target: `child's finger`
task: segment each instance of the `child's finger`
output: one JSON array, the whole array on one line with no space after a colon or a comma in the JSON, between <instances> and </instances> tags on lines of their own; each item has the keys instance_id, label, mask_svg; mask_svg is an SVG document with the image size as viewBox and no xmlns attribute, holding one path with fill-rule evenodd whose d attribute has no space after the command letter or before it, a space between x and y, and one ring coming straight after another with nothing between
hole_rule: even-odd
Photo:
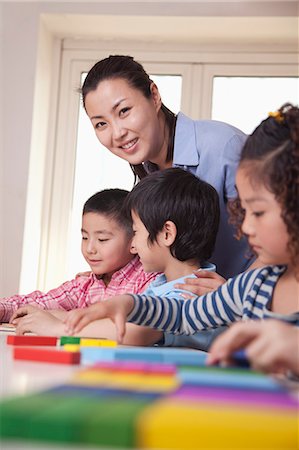
<instances>
[{"instance_id":1,"label":"child's finger","mask_svg":"<svg viewBox=\"0 0 299 450\"><path fill-rule=\"evenodd\" d=\"M212 271L208 271L200 269L201 270L194 271L195 276L198 278L215 278L215 274L216 276L218 275L217 273Z\"/></svg>"},{"instance_id":2,"label":"child's finger","mask_svg":"<svg viewBox=\"0 0 299 450\"><path fill-rule=\"evenodd\" d=\"M117 342L120 344L122 344L125 334L126 330L126 323L123 318L122 315L118 314L117 316L116 314L115 321L116 330Z\"/></svg>"},{"instance_id":3,"label":"child's finger","mask_svg":"<svg viewBox=\"0 0 299 450\"><path fill-rule=\"evenodd\" d=\"M240 322L235 324L227 331L219 336L212 345L210 351L210 355L208 359L208 363L211 363L222 360L227 360L231 355L234 352L241 349L246 348L249 343L255 338L256 334L256 324L251 322L243 323L245 322Z\"/></svg>"},{"instance_id":4,"label":"child's finger","mask_svg":"<svg viewBox=\"0 0 299 450\"><path fill-rule=\"evenodd\" d=\"M74 333L78 333L79 332L86 326L91 322L92 322L93 319L88 316L89 315L84 315L83 317L82 315L74 325L73 327Z\"/></svg>"},{"instance_id":5,"label":"child's finger","mask_svg":"<svg viewBox=\"0 0 299 450\"><path fill-rule=\"evenodd\" d=\"M28 311L26 307L21 307L13 313L10 319L10 323L14 323L14 320L22 317L28 314Z\"/></svg>"},{"instance_id":6,"label":"child's finger","mask_svg":"<svg viewBox=\"0 0 299 450\"><path fill-rule=\"evenodd\" d=\"M66 332L69 334L73 334L76 325L78 321L77 314L74 314L74 312L71 312L69 316L67 316L64 320Z\"/></svg>"},{"instance_id":7,"label":"child's finger","mask_svg":"<svg viewBox=\"0 0 299 450\"><path fill-rule=\"evenodd\" d=\"M180 293L181 297L188 299L189 298L193 298L195 294L195 296L201 296L214 289L203 287L197 283L198 284L182 284L182 283L174 285L175 288L181 290L189 291L191 294L184 293Z\"/></svg>"}]
</instances>

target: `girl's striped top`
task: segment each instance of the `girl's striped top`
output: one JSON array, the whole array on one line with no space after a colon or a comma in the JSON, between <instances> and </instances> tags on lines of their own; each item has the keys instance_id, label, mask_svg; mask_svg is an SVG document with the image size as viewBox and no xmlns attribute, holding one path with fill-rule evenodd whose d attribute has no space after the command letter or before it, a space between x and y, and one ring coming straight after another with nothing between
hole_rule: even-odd
<instances>
[{"instance_id":1,"label":"girl's striped top","mask_svg":"<svg viewBox=\"0 0 299 450\"><path fill-rule=\"evenodd\" d=\"M147 326L175 334L193 334L200 330L216 327L240 320L244 320L268 318L277 318L299 324L299 314L284 316L275 314L269 310L275 286L279 278L286 269L286 266L267 266L243 273L229 280L215 291L202 296L187 300L180 298L165 298L142 295L132 295L135 305L127 320L136 324Z\"/></svg>"}]
</instances>

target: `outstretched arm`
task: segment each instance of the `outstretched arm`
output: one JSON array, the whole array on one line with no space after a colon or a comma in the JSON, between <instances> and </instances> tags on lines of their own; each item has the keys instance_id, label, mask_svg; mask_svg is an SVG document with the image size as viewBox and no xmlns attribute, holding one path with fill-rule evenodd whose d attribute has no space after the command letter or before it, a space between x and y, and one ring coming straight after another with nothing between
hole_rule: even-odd
<instances>
[{"instance_id":1,"label":"outstretched arm","mask_svg":"<svg viewBox=\"0 0 299 450\"><path fill-rule=\"evenodd\" d=\"M127 316L133 308L134 304L133 296L127 295L122 295L113 297L106 301L102 301L95 303L87 308L70 311L64 321L67 334L75 334L79 332L90 323L96 320L108 318L114 322L116 327L116 337L118 342L122 344L125 333Z\"/></svg>"},{"instance_id":2,"label":"outstretched arm","mask_svg":"<svg viewBox=\"0 0 299 450\"><path fill-rule=\"evenodd\" d=\"M187 300L174 298L164 298L141 295L125 295L113 297L106 301L100 301L85 309L71 311L68 315L65 321L66 325L66 332L71 334L78 333L84 326L93 321L98 319L109 318L115 323L117 330L117 340L121 343L125 334L125 323L128 321L139 325L157 329L161 331L167 331L176 334L185 334L189 335L205 329L212 328L229 323L242 317L243 305L240 297L236 298L232 298L232 293L234 289L234 284L230 281L221 287L219 292L208 294L205 296Z\"/></svg>"}]
</instances>

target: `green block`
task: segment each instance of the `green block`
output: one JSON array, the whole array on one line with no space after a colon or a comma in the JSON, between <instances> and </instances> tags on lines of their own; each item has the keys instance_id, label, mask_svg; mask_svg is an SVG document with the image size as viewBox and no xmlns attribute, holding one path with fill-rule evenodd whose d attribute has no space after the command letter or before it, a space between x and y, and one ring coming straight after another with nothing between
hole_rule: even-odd
<instances>
[{"instance_id":1,"label":"green block","mask_svg":"<svg viewBox=\"0 0 299 450\"><path fill-rule=\"evenodd\" d=\"M255 377L265 377L265 375L250 369L238 367L222 367L204 366L200 367L184 365L178 368L178 372L188 370L188 371L201 373L206 372L207 374L212 373L221 373L225 376L226 375L234 374L236 375L245 376L244 375L248 377L249 375Z\"/></svg>"},{"instance_id":2,"label":"green block","mask_svg":"<svg viewBox=\"0 0 299 450\"><path fill-rule=\"evenodd\" d=\"M153 401L151 400L122 398L118 399L113 398L108 401L103 411L99 411L95 410L86 423L84 431L84 442L96 445L117 447L126 448L135 448L136 444L136 419L141 411Z\"/></svg>"},{"instance_id":3,"label":"green block","mask_svg":"<svg viewBox=\"0 0 299 450\"><path fill-rule=\"evenodd\" d=\"M54 395L49 396L45 394L35 394L28 396L9 399L5 400L0 403L0 436L7 438L13 437L14 438L27 438L35 430L32 430L32 419L37 416L46 408L50 408L57 403L57 399Z\"/></svg>"},{"instance_id":4,"label":"green block","mask_svg":"<svg viewBox=\"0 0 299 450\"><path fill-rule=\"evenodd\" d=\"M61 395L58 402L50 408L42 411L39 416L34 416L31 421L32 425L31 429L30 438L40 440L51 442L82 442L81 437L81 430L89 416L91 405L95 400L87 397L79 396L73 396Z\"/></svg>"},{"instance_id":5,"label":"green block","mask_svg":"<svg viewBox=\"0 0 299 450\"><path fill-rule=\"evenodd\" d=\"M80 337L68 336L62 336L60 339L60 345L62 346L66 344L80 344Z\"/></svg>"},{"instance_id":6,"label":"green block","mask_svg":"<svg viewBox=\"0 0 299 450\"><path fill-rule=\"evenodd\" d=\"M46 392L24 397L9 399L0 403L0 437L5 438L24 439L28 440L61 443L81 443L128 448L135 447L135 425L138 414L154 400L133 398L128 395L97 397L84 396L80 393L72 394Z\"/></svg>"}]
</instances>

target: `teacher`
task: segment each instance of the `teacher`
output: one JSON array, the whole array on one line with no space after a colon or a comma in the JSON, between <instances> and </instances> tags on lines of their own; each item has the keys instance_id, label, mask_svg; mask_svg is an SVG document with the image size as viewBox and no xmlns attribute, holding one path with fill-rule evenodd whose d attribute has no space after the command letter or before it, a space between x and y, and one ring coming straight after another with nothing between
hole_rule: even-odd
<instances>
[{"instance_id":1,"label":"teacher","mask_svg":"<svg viewBox=\"0 0 299 450\"><path fill-rule=\"evenodd\" d=\"M216 265L218 274L227 279L247 269L252 262L246 257L247 243L246 239L238 240L234 237L235 230L229 222L228 209L229 202L236 198L235 175L242 147L246 139L246 135L238 129L228 124L212 120L192 120L181 112L176 115L163 104L158 88L141 65L130 56L112 55L96 63L89 72L82 87L83 104L101 144L114 154L129 163L137 179L141 179L150 172L171 167L178 167L191 172L201 179L213 185L219 194L221 216L219 230L214 251L211 260ZM202 293L194 287L193 292ZM219 280L214 279L216 288Z\"/></svg>"}]
</instances>

